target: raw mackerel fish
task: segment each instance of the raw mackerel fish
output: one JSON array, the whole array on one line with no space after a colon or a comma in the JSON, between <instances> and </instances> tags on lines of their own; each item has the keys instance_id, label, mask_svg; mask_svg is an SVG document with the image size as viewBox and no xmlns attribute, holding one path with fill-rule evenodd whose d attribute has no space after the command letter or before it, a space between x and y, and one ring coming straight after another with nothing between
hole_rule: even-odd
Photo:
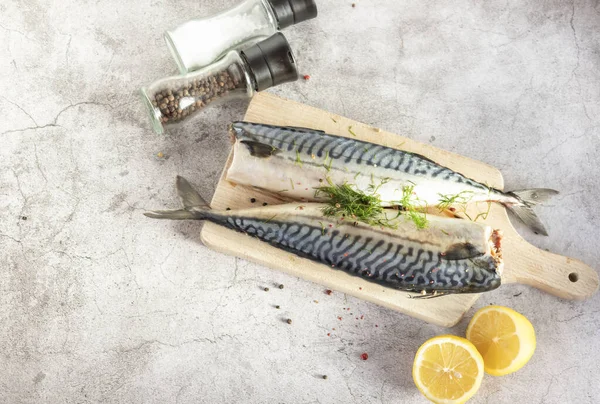
<instances>
[{"instance_id":1,"label":"raw mackerel fish","mask_svg":"<svg viewBox=\"0 0 600 404\"><path fill-rule=\"evenodd\" d=\"M487 201L500 203L510 210L536 233L547 235L545 228L531 207L542 202L559 192L549 189L530 189L518 191L504 192L468 178L423 156L416 154L354 139L330 135L318 130L292 127L283 127L245 122L235 122L230 126L234 144L233 160L226 174L226 179L232 182L251 186L277 193L292 200L319 201L315 194L315 189L323 185L325 179L336 185L353 184L359 191L368 192L371 186L379 186L378 193L384 206L396 205L401 198L404 187L410 186L418 199L428 206L437 206L446 198L455 198L457 202L474 202Z\"/></svg>"},{"instance_id":2,"label":"raw mackerel fish","mask_svg":"<svg viewBox=\"0 0 600 404\"><path fill-rule=\"evenodd\" d=\"M259 239L277 248L385 286L405 291L421 293L424 298L454 293L477 293L492 290L500 286L503 264L501 254L501 234L488 226L469 221L435 216L429 217L428 228L418 230L413 222L401 216L396 218L397 212L390 209L388 213L398 228L375 227L360 223L353 223L324 216L322 210L325 205L318 203L294 203L238 210L218 211L210 209L198 194L184 178L177 176L177 190L183 204L183 209L147 212L146 216L153 218L182 220L187 219L206 220Z\"/></svg>"}]
</instances>

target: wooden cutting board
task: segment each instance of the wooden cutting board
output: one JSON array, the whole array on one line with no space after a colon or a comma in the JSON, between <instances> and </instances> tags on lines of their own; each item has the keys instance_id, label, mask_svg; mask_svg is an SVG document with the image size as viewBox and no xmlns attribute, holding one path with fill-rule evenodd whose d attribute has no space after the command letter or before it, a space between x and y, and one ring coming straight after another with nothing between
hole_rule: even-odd
<instances>
[{"instance_id":1,"label":"wooden cutting board","mask_svg":"<svg viewBox=\"0 0 600 404\"><path fill-rule=\"evenodd\" d=\"M480 295L473 294L453 295L430 299L411 299L407 293L386 288L321 264L285 252L249 236L206 222L200 235L203 243L213 249L261 264L322 285L315 285L315 297L325 288L349 294L438 325L449 327L457 323ZM285 126L295 126L319 129L331 134L347 137L353 136L348 129L350 125L358 139L421 154L466 176L499 189L503 189L503 177L497 169L486 164L354 121L319 109L264 93L259 93L252 100L245 116L246 121ZM518 235L509 220L505 208L493 203L485 223L504 232L503 249L505 268L502 278L503 287L510 287L510 283L528 284L565 299L584 299L591 296L598 288L598 275L593 269L578 260L546 252L530 244ZM232 158L231 153L210 205L216 209L233 209L261 206L264 202L274 204L283 202L274 195L245 186L233 184L224 179ZM468 207L467 213L472 217L487 210L486 203ZM250 198L256 198L256 203L251 203ZM532 187L545 185L531 183Z\"/></svg>"}]
</instances>

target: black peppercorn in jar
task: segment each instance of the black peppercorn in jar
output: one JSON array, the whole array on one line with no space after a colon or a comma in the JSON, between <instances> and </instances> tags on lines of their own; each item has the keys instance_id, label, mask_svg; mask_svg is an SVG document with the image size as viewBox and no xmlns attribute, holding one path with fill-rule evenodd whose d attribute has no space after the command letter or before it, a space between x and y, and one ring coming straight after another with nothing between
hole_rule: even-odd
<instances>
[{"instance_id":1,"label":"black peppercorn in jar","mask_svg":"<svg viewBox=\"0 0 600 404\"><path fill-rule=\"evenodd\" d=\"M250 98L258 91L283 83L297 80L298 74L291 50L284 36L278 33L243 51L231 51L223 58L209 66L186 75L168 77L157 81L142 90L143 99L149 111L154 130L161 135L166 129L188 121L197 116L205 108L233 98Z\"/></svg>"}]
</instances>

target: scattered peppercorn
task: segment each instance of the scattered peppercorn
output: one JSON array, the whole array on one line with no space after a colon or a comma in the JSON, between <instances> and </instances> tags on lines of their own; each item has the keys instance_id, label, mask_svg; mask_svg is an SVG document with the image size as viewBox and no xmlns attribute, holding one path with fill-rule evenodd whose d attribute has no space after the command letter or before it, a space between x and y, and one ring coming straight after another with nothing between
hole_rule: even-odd
<instances>
[{"instance_id":1,"label":"scattered peppercorn","mask_svg":"<svg viewBox=\"0 0 600 404\"><path fill-rule=\"evenodd\" d=\"M266 286L264 289L265 292L268 292L269 290L268 286L267 288Z\"/></svg>"},{"instance_id":2,"label":"scattered peppercorn","mask_svg":"<svg viewBox=\"0 0 600 404\"><path fill-rule=\"evenodd\" d=\"M266 206L269 204L266 202L265 202L261 205Z\"/></svg>"},{"instance_id":3,"label":"scattered peppercorn","mask_svg":"<svg viewBox=\"0 0 600 404\"><path fill-rule=\"evenodd\" d=\"M362 361L363 360L367 360L368 359L368 355L367 353L363 353L361 356Z\"/></svg>"},{"instance_id":4,"label":"scattered peppercorn","mask_svg":"<svg viewBox=\"0 0 600 404\"><path fill-rule=\"evenodd\" d=\"M287 319L287 323L290 324L292 323L292 320L291 319Z\"/></svg>"},{"instance_id":5,"label":"scattered peppercorn","mask_svg":"<svg viewBox=\"0 0 600 404\"><path fill-rule=\"evenodd\" d=\"M327 375L323 375L322 377L324 380L328 379L328 376Z\"/></svg>"},{"instance_id":6,"label":"scattered peppercorn","mask_svg":"<svg viewBox=\"0 0 600 404\"><path fill-rule=\"evenodd\" d=\"M325 292L327 295L331 295L332 294L332 290L328 290L330 289L326 290Z\"/></svg>"},{"instance_id":7,"label":"scattered peppercorn","mask_svg":"<svg viewBox=\"0 0 600 404\"><path fill-rule=\"evenodd\" d=\"M27 216L22 216L21 219L25 221L26 220L28 219Z\"/></svg>"},{"instance_id":8,"label":"scattered peppercorn","mask_svg":"<svg viewBox=\"0 0 600 404\"><path fill-rule=\"evenodd\" d=\"M352 7L355 8L356 6L356 4L354 3L352 3Z\"/></svg>"},{"instance_id":9,"label":"scattered peppercorn","mask_svg":"<svg viewBox=\"0 0 600 404\"><path fill-rule=\"evenodd\" d=\"M283 289L284 287L283 283L282 285L281 283L278 287L280 288L278 289Z\"/></svg>"},{"instance_id":10,"label":"scattered peppercorn","mask_svg":"<svg viewBox=\"0 0 600 404\"><path fill-rule=\"evenodd\" d=\"M251 203L255 203L256 202L256 198L252 198L250 199Z\"/></svg>"},{"instance_id":11,"label":"scattered peppercorn","mask_svg":"<svg viewBox=\"0 0 600 404\"><path fill-rule=\"evenodd\" d=\"M276 309L280 309L280 306L278 305L275 306Z\"/></svg>"},{"instance_id":12,"label":"scattered peppercorn","mask_svg":"<svg viewBox=\"0 0 600 404\"><path fill-rule=\"evenodd\" d=\"M227 206L226 211L230 211L232 209L228 207Z\"/></svg>"}]
</instances>

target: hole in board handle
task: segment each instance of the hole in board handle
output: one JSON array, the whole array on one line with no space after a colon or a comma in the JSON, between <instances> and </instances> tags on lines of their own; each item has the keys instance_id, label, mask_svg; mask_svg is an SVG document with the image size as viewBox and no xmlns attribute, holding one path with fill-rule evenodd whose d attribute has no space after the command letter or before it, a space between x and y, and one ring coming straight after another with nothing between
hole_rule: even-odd
<instances>
[{"instance_id":1,"label":"hole in board handle","mask_svg":"<svg viewBox=\"0 0 600 404\"><path fill-rule=\"evenodd\" d=\"M574 272L573 272L568 275L569 280L574 283L578 281L578 274Z\"/></svg>"}]
</instances>

